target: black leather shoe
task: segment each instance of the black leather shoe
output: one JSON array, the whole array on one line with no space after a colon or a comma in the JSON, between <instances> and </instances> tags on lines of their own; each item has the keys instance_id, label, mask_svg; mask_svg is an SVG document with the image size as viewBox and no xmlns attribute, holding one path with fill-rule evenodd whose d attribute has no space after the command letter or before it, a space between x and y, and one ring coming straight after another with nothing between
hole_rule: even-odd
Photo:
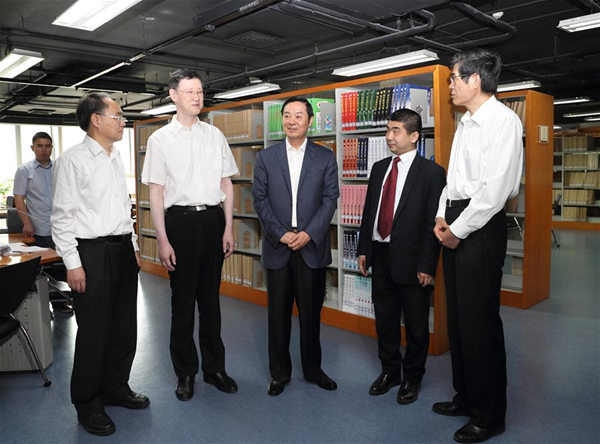
<instances>
[{"instance_id":1,"label":"black leather shoe","mask_svg":"<svg viewBox=\"0 0 600 444\"><path fill-rule=\"evenodd\" d=\"M447 416L470 416L468 409L459 406L453 402L438 402L433 405L432 410L436 413Z\"/></svg>"},{"instance_id":2,"label":"black leather shoe","mask_svg":"<svg viewBox=\"0 0 600 444\"><path fill-rule=\"evenodd\" d=\"M187 376L179 378L175 392L177 398L181 401L187 401L193 398L194 392L194 376Z\"/></svg>"},{"instance_id":3,"label":"black leather shoe","mask_svg":"<svg viewBox=\"0 0 600 444\"><path fill-rule=\"evenodd\" d=\"M148 397L142 394L137 393L132 391L128 395L122 396L115 396L105 395L103 399L104 404L108 406L118 406L130 409L142 409L146 408L150 405L150 401Z\"/></svg>"},{"instance_id":4,"label":"black leather shoe","mask_svg":"<svg viewBox=\"0 0 600 444\"><path fill-rule=\"evenodd\" d=\"M410 404L418 399L418 395L421 388L421 382L413 382L405 380L402 384L399 390L397 397L397 402L402 405Z\"/></svg>"},{"instance_id":5,"label":"black leather shoe","mask_svg":"<svg viewBox=\"0 0 600 444\"><path fill-rule=\"evenodd\" d=\"M369 394L377 396L377 395L381 395L386 393L393 387L400 385L401 381L401 377L396 375L386 374L382 373L372 384L369 390Z\"/></svg>"},{"instance_id":6,"label":"black leather shoe","mask_svg":"<svg viewBox=\"0 0 600 444\"><path fill-rule=\"evenodd\" d=\"M310 382L316 383L320 388L330 391L333 391L337 389L337 385L336 382L331 379L322 371L321 371L317 377L318 378L312 379L304 378Z\"/></svg>"},{"instance_id":7,"label":"black leather shoe","mask_svg":"<svg viewBox=\"0 0 600 444\"><path fill-rule=\"evenodd\" d=\"M461 443L478 443L483 442L497 435L504 433L505 429L505 424L501 424L500 426L492 428L482 428L468 422L467 424L454 433L454 440Z\"/></svg>"},{"instance_id":8,"label":"black leather shoe","mask_svg":"<svg viewBox=\"0 0 600 444\"><path fill-rule=\"evenodd\" d=\"M216 373L212 375L204 375L204 381L215 386L219 390L225 393L231 394L238 391L238 387L235 381L224 372L220 373Z\"/></svg>"},{"instance_id":9,"label":"black leather shoe","mask_svg":"<svg viewBox=\"0 0 600 444\"><path fill-rule=\"evenodd\" d=\"M269 385L268 388L268 395L273 396L277 396L281 394L284 390L287 383L286 382L278 381L273 379Z\"/></svg>"},{"instance_id":10,"label":"black leather shoe","mask_svg":"<svg viewBox=\"0 0 600 444\"><path fill-rule=\"evenodd\" d=\"M101 436L106 436L111 434L115 432L116 428L114 423L109 416L105 413L96 413L98 414L93 414L86 418L78 417L79 423L91 434Z\"/></svg>"}]
</instances>

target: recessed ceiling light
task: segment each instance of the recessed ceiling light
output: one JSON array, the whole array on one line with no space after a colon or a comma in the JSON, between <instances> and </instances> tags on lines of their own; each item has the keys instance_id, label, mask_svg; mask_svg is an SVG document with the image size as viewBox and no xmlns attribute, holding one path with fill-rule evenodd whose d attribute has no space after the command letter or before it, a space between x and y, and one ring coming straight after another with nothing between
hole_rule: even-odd
<instances>
[{"instance_id":1,"label":"recessed ceiling light","mask_svg":"<svg viewBox=\"0 0 600 444\"><path fill-rule=\"evenodd\" d=\"M70 7L58 17L54 20L53 25L61 26L88 31L93 31L141 1L142 0L105 0L101 1L95 0L78 0Z\"/></svg>"}]
</instances>

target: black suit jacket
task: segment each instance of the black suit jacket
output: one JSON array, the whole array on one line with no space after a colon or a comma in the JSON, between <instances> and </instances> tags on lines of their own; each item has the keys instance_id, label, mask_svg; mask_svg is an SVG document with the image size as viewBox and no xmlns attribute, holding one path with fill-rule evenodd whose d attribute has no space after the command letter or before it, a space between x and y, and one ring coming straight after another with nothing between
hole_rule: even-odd
<instances>
[{"instance_id":1,"label":"black suit jacket","mask_svg":"<svg viewBox=\"0 0 600 444\"><path fill-rule=\"evenodd\" d=\"M393 221L390 245L390 267L393 281L401 285L418 285L417 271L435 276L440 246L433 232L440 196L446 182L444 168L417 155L410 168ZM374 164L370 176L360 232L357 254L366 256L366 269L372 264L373 238L373 230L384 177L393 157L389 157Z\"/></svg>"}]
</instances>

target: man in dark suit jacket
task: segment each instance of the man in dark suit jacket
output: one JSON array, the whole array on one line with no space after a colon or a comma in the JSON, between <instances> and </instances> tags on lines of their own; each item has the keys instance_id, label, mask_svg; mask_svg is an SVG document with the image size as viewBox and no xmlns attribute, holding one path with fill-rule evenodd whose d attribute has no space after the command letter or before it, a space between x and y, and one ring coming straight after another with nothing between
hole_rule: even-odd
<instances>
[{"instance_id":1,"label":"man in dark suit jacket","mask_svg":"<svg viewBox=\"0 0 600 444\"><path fill-rule=\"evenodd\" d=\"M424 373L429 341L429 331L428 327L430 284L435 274L440 248L438 241L431 232L441 192L446 183L444 169L436 164L419 156L416 150L416 144L420 136L422 125L420 115L410 109L399 109L391 115L387 124L386 141L393 155L374 164L371 172L363 215L358 246L359 267L364 276L372 264L373 283L372 298L375 310L379 355L382 365L382 373L371 385L369 393L373 395L382 395L402 382L397 398L399 404L408 404L416 401ZM404 358L400 351L402 312L404 316L408 346Z\"/></svg>"},{"instance_id":2,"label":"man in dark suit jacket","mask_svg":"<svg viewBox=\"0 0 600 444\"><path fill-rule=\"evenodd\" d=\"M269 331L269 363L272 379L267 394L274 396L280 395L291 378L292 367L289 349L292 310L294 298L298 307L301 336L301 358L304 378L327 390L335 390L338 386L321 369L320 324L320 314L325 294L326 266L332 262L329 229L339 195L337 168L335 157L332 151L308 141L306 135L313 118L313 108L305 98L293 97L285 102L282 108L283 124L286 140L259 153L255 163L253 191L255 207L263 229L262 262L267 271L267 284Z\"/></svg>"}]
</instances>

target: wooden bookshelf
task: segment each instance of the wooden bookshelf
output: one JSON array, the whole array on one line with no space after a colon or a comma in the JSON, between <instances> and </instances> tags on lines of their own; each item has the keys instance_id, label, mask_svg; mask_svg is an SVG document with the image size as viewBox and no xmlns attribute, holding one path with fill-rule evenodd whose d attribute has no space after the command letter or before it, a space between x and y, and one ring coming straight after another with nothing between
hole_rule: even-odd
<instances>
[{"instance_id":1,"label":"wooden bookshelf","mask_svg":"<svg viewBox=\"0 0 600 444\"><path fill-rule=\"evenodd\" d=\"M600 231L600 128L578 128L580 129L563 131L555 134L554 160L553 171L553 192L552 203L557 194L561 194L562 198L558 207L552 217L552 224L553 228ZM580 180L573 181L575 175L594 176L585 178L584 183ZM576 214L581 211L586 215Z\"/></svg>"},{"instance_id":2,"label":"wooden bookshelf","mask_svg":"<svg viewBox=\"0 0 600 444\"><path fill-rule=\"evenodd\" d=\"M502 101L518 99L524 102L524 159L525 163L524 174L524 190L519 200L519 207L515 215L509 216L518 218L522 231L522 243L516 248L512 248L509 241L508 255L507 259L515 257L522 261L522 276L504 272L501 304L526 309L549 297L552 238L552 203L553 133L553 97L533 90L502 93L498 94L498 99ZM548 143L540 142L540 127L544 127L548 134Z\"/></svg>"}]
</instances>

